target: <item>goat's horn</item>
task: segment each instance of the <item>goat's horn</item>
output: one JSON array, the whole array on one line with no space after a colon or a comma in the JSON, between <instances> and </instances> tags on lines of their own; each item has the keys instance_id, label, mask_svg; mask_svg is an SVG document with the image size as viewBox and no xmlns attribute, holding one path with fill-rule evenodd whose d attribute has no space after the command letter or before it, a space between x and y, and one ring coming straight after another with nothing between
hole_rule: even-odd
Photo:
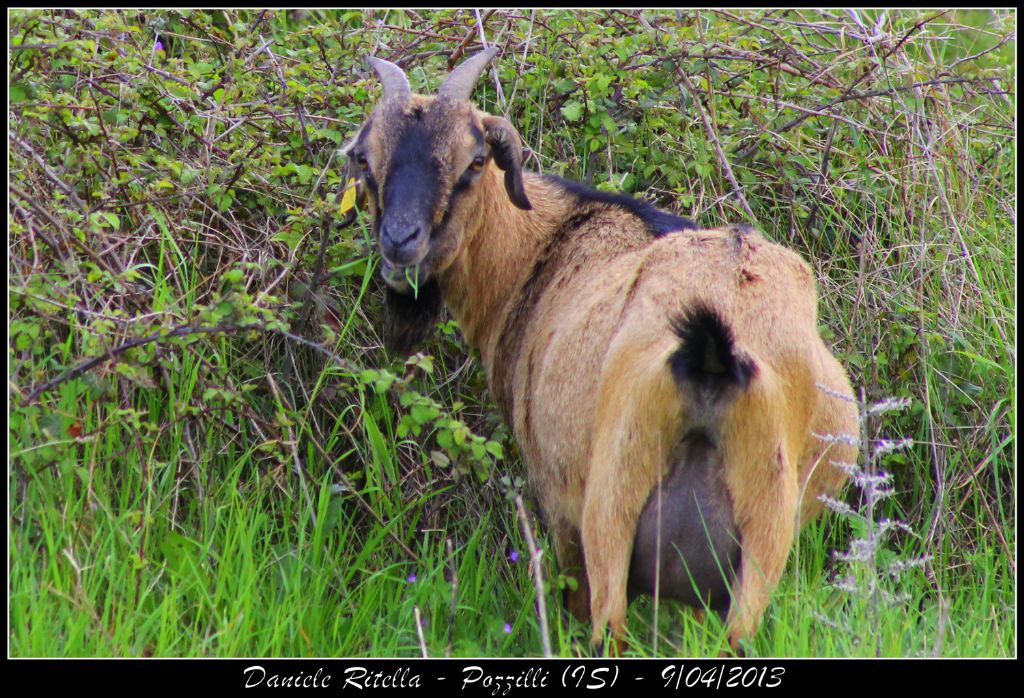
<instances>
[{"instance_id":1,"label":"goat's horn","mask_svg":"<svg viewBox=\"0 0 1024 698\"><path fill-rule=\"evenodd\" d=\"M407 77L403 70L397 65L388 61L370 56L365 59L377 74L383 86L384 92L384 99L395 99L404 101L410 97L411 93L410 85Z\"/></svg>"},{"instance_id":2,"label":"goat's horn","mask_svg":"<svg viewBox=\"0 0 1024 698\"><path fill-rule=\"evenodd\" d=\"M438 97L467 100L469 99L475 86L483 72L499 51L498 47L492 46L460 64L453 71L446 79L438 91Z\"/></svg>"}]
</instances>

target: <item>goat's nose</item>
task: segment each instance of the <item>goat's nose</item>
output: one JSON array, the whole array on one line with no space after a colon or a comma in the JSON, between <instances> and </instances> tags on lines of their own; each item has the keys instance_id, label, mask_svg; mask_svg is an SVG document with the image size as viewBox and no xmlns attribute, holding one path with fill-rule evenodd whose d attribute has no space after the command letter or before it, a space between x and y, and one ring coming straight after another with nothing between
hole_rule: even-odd
<instances>
[{"instance_id":1,"label":"goat's nose","mask_svg":"<svg viewBox=\"0 0 1024 698\"><path fill-rule=\"evenodd\" d=\"M383 255L386 259L399 266L403 266L420 262L423 252L423 244L426 228L422 223L402 222L389 225L385 222L381 228L381 237L380 248Z\"/></svg>"},{"instance_id":2,"label":"goat's nose","mask_svg":"<svg viewBox=\"0 0 1024 698\"><path fill-rule=\"evenodd\" d=\"M404 247L416 241L420 236L422 229L422 225L410 225L388 226L385 224L382 228L382 241L386 247L397 249Z\"/></svg>"}]
</instances>

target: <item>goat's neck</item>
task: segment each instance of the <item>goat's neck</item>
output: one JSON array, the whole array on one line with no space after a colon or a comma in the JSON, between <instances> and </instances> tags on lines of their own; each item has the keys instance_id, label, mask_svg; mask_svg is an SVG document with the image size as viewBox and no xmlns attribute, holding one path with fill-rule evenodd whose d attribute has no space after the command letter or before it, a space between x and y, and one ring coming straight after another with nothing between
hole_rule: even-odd
<instances>
[{"instance_id":1,"label":"goat's neck","mask_svg":"<svg viewBox=\"0 0 1024 698\"><path fill-rule=\"evenodd\" d=\"M542 176L524 173L524 184L533 209L524 211L512 204L503 187L503 172L492 166L483 180L479 207L467 225L463 247L457 258L441 280L446 303L459 323L468 342L480 350L485 365L489 365L496 332L501 332L505 306L526 280L536 258L557 226L568 214L570 204L567 196L556 194Z\"/></svg>"}]
</instances>

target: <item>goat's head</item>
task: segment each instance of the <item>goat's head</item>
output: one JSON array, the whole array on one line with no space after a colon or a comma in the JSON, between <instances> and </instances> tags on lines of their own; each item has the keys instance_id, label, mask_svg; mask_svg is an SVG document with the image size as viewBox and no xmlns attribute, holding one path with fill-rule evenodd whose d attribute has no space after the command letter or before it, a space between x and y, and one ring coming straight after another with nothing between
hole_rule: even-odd
<instances>
[{"instance_id":1,"label":"goat's head","mask_svg":"<svg viewBox=\"0 0 1024 698\"><path fill-rule=\"evenodd\" d=\"M435 97L412 94L405 72L393 63L372 57L367 59L383 84L384 96L347 150L352 170L357 173L373 216L375 236L382 256L382 276L393 294L411 295L411 283L429 282L451 264L463 244L468 221L479 212L479 180L492 162L504 172L504 184L511 201L520 208L530 209L521 177L522 142L508 120L479 111L469 101L472 90L497 51L493 46L462 63L448 76Z\"/></svg>"}]
</instances>

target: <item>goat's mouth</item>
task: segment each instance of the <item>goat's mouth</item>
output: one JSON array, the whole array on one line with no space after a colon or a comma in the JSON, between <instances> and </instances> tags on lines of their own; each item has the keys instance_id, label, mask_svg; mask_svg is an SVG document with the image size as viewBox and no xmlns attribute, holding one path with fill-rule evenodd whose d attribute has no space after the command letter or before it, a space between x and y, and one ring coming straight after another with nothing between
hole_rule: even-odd
<instances>
[{"instance_id":1,"label":"goat's mouth","mask_svg":"<svg viewBox=\"0 0 1024 698\"><path fill-rule=\"evenodd\" d=\"M392 290L403 295L415 295L421 285L430 280L425 264L421 263L408 265L397 265L382 257L380 269L382 278Z\"/></svg>"}]
</instances>

